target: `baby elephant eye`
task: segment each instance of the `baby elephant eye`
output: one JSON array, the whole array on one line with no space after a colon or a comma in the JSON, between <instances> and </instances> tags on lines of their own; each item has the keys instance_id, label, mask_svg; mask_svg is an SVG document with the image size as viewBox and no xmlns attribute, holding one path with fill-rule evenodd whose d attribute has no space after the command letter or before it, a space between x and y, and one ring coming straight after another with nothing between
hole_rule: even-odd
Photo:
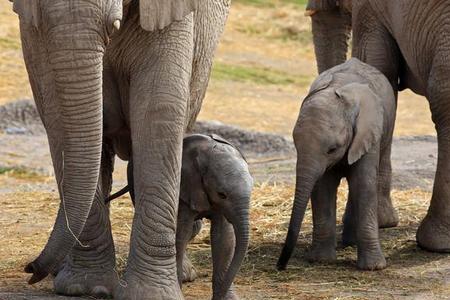
<instances>
[{"instance_id":1,"label":"baby elephant eye","mask_svg":"<svg viewBox=\"0 0 450 300\"><path fill-rule=\"evenodd\" d=\"M218 196L222 199L226 199L227 198L226 194L222 192L218 192Z\"/></svg>"},{"instance_id":2,"label":"baby elephant eye","mask_svg":"<svg viewBox=\"0 0 450 300\"><path fill-rule=\"evenodd\" d=\"M335 146L330 148L329 149L327 152L327 154L332 154L336 152L338 148Z\"/></svg>"}]
</instances>

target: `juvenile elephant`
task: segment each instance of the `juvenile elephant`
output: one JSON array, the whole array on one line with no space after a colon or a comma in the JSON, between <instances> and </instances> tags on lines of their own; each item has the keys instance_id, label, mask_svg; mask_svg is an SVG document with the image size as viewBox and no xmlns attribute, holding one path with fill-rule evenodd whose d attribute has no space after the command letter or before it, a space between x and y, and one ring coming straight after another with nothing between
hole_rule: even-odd
<instances>
[{"instance_id":1,"label":"juvenile elephant","mask_svg":"<svg viewBox=\"0 0 450 300\"><path fill-rule=\"evenodd\" d=\"M239 299L232 287L232 282L243 260L248 246L249 230L249 209L253 180L249 172L247 164L241 153L231 143L216 135L207 136L198 134L194 134L184 138L182 163L180 197L177 224L176 240L178 277L180 286L185 276L183 273L186 248L189 241L197 234L198 220L205 218L211 219L211 241L213 265L213 299ZM128 166L128 186L108 198L107 202L129 191L133 202L135 201L133 169L131 161Z\"/></svg>"},{"instance_id":2,"label":"juvenile elephant","mask_svg":"<svg viewBox=\"0 0 450 300\"><path fill-rule=\"evenodd\" d=\"M25 271L33 274L29 282L36 283L51 273L57 273L54 282L55 291L60 294L71 295L110 296L114 293L115 299L183 299L176 274L176 223L181 165L182 135L195 120L200 108L208 82L213 56L229 10L230 0L74 0L14 0L14 9L20 17L20 28L24 57L35 101L47 132L61 203L56 221L47 244L37 259L26 266ZM109 208L103 203L111 188L111 177L115 153L125 160L132 155L135 163L136 211L133 222L129 257L122 284L118 284L115 268L115 253L109 218Z\"/></svg>"},{"instance_id":3,"label":"juvenile elephant","mask_svg":"<svg viewBox=\"0 0 450 300\"><path fill-rule=\"evenodd\" d=\"M313 33L319 71L323 71L345 60L345 54L347 50L347 42L351 28L353 32L353 40L352 55L381 71L388 79L393 87L396 95L398 91L408 88L419 94L427 97L438 136L438 160L431 202L426 217L421 223L416 235L419 246L430 251L443 252L450 252L450 156L450 84L448 79L450 75L450 62L449 58L450 40L448 21L450 16L450 7L448 1L436 0L423 1L419 0L360 0L356 1L348 0L341 1L331 0L309 0L308 7L313 20ZM381 180L379 184L380 203L379 214L386 225L397 216L393 212L389 197L391 171L389 159L380 164Z\"/></svg>"},{"instance_id":4,"label":"juvenile elephant","mask_svg":"<svg viewBox=\"0 0 450 300\"><path fill-rule=\"evenodd\" d=\"M352 59L347 62L322 73L314 82L307 97L303 102L293 135L297 151L296 185L295 198L287 237L277 265L278 269L285 269L296 243L309 198L311 198L313 217L313 238L309 259L313 261L328 261L336 259L336 197L337 189L342 177L346 177L349 185L349 197L347 206L351 206L354 213L344 218L343 244L347 245L356 243L358 251L358 268L366 270L382 269L387 265L381 250L378 234L377 205L377 188L379 164L388 153L386 149L390 146L390 137L394 128L395 98L391 85L382 73L370 66L356 59Z\"/></svg>"}]
</instances>

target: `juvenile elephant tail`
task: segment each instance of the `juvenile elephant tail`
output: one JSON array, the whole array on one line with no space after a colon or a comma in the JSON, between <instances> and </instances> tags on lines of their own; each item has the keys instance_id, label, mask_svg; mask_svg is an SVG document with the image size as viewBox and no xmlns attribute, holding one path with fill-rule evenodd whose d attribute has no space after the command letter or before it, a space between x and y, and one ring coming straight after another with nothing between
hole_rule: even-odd
<instances>
[{"instance_id":1,"label":"juvenile elephant tail","mask_svg":"<svg viewBox=\"0 0 450 300\"><path fill-rule=\"evenodd\" d=\"M126 186L117 192L111 195L105 199L105 205L113 200L118 198L131 191L129 185L126 185Z\"/></svg>"}]
</instances>

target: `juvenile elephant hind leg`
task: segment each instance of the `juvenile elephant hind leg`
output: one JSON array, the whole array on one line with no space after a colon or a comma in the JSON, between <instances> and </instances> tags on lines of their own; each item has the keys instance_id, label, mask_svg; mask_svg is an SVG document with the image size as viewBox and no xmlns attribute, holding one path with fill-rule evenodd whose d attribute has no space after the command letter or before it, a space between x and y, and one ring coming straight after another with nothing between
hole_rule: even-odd
<instances>
[{"instance_id":1,"label":"juvenile elephant hind leg","mask_svg":"<svg viewBox=\"0 0 450 300\"><path fill-rule=\"evenodd\" d=\"M435 59L436 64L433 68L429 81L428 98L429 98L433 121L436 125L438 140L438 160L431 202L426 216L420 225L417 234L417 241L419 246L427 250L437 252L450 252L450 87L448 83L448 78L450 78L450 62L447 56L448 51L446 51L445 56L440 59Z\"/></svg>"},{"instance_id":2,"label":"juvenile elephant hind leg","mask_svg":"<svg viewBox=\"0 0 450 300\"><path fill-rule=\"evenodd\" d=\"M96 196L83 232L79 239L81 244L77 244L72 251L66 258L54 280L54 284L55 292L63 295L78 296L82 295L105 298L106 297L111 297L118 280L118 276L115 271L115 253L111 230L111 226L109 218L109 206L104 204L104 200L109 194L111 187L113 167L114 155L108 146L104 144L102 155L101 175L97 188Z\"/></svg>"}]
</instances>

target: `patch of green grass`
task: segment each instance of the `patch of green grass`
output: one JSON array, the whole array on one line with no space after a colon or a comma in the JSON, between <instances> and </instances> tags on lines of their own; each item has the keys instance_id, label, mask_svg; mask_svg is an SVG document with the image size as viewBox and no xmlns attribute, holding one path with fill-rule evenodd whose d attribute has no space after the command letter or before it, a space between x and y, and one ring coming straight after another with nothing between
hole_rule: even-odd
<instances>
[{"instance_id":1,"label":"patch of green grass","mask_svg":"<svg viewBox=\"0 0 450 300\"><path fill-rule=\"evenodd\" d=\"M212 78L216 80L228 81L247 82L263 85L269 84L274 85L298 85L303 86L309 84L311 80L308 76L294 75L264 67L254 66L241 66L219 63L215 63L212 72Z\"/></svg>"},{"instance_id":2,"label":"patch of green grass","mask_svg":"<svg viewBox=\"0 0 450 300\"><path fill-rule=\"evenodd\" d=\"M0 175L4 175L13 177L19 179L41 179L43 176L33 171L27 170L26 168L20 167L0 167Z\"/></svg>"},{"instance_id":3,"label":"patch of green grass","mask_svg":"<svg viewBox=\"0 0 450 300\"><path fill-rule=\"evenodd\" d=\"M5 49L16 50L20 50L21 46L20 41L14 38L4 37L0 37L0 49L5 50Z\"/></svg>"},{"instance_id":4,"label":"patch of green grass","mask_svg":"<svg viewBox=\"0 0 450 300\"><path fill-rule=\"evenodd\" d=\"M283 4L288 3L297 5L301 6L305 6L307 2L307 0L234 0L234 2L235 2L252 5L259 6L273 7L277 5L278 4Z\"/></svg>"}]
</instances>

